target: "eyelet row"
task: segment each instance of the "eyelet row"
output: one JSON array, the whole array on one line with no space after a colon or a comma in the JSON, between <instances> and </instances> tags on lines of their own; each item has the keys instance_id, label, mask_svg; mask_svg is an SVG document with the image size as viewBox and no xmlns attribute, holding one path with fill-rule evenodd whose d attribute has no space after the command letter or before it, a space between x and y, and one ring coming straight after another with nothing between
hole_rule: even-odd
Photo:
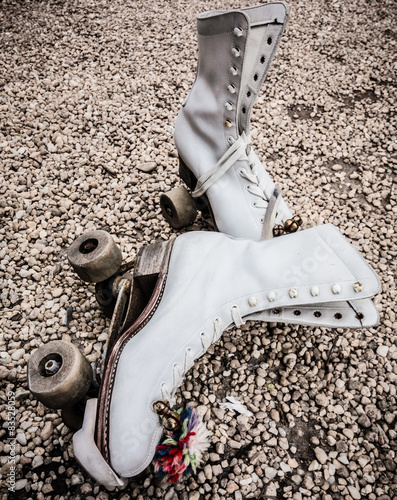
<instances>
[{"instance_id":1,"label":"eyelet row","mask_svg":"<svg viewBox=\"0 0 397 500\"><path fill-rule=\"evenodd\" d=\"M236 37L239 38L243 36L243 30L240 25L234 28L233 32ZM234 57L238 59L241 55L241 51L239 47L233 47L231 52ZM237 76L239 73L237 66L233 65L229 68L229 73L233 76ZM230 83L227 88L230 94L235 94L237 90L236 85ZM224 105L228 111L232 111L235 107L231 101L227 101ZM230 128L233 126L233 122L229 119L226 119L224 123L226 127ZM230 136L228 139L229 143L231 143Z\"/></svg>"},{"instance_id":2,"label":"eyelet row","mask_svg":"<svg viewBox=\"0 0 397 500\"><path fill-rule=\"evenodd\" d=\"M334 313L334 318L337 320L341 320L343 317L342 313L338 312ZM322 315L321 311L314 311L312 315L316 318L320 318ZM277 315L281 314L282 310L277 308L272 310L271 309L271 313ZM364 314L362 313L357 313L355 316L356 319L360 320L364 319ZM293 311L294 316L300 316L302 312L298 309Z\"/></svg>"}]
</instances>

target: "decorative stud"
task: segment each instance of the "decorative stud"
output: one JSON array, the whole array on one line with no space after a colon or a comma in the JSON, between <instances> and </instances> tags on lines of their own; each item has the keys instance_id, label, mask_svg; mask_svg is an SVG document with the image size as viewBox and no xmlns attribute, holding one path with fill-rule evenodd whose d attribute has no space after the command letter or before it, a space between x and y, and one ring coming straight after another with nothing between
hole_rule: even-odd
<instances>
[{"instance_id":1,"label":"decorative stud","mask_svg":"<svg viewBox=\"0 0 397 500\"><path fill-rule=\"evenodd\" d=\"M332 286L332 290L333 294L340 294L342 290L342 288L340 284L335 284Z\"/></svg>"},{"instance_id":2,"label":"decorative stud","mask_svg":"<svg viewBox=\"0 0 397 500\"><path fill-rule=\"evenodd\" d=\"M272 302L276 300L277 296L275 292L273 291L272 291L268 293L267 297L270 302Z\"/></svg>"},{"instance_id":3,"label":"decorative stud","mask_svg":"<svg viewBox=\"0 0 397 500\"><path fill-rule=\"evenodd\" d=\"M233 94L236 93L236 86L232 84L229 84L228 87L229 92Z\"/></svg>"},{"instance_id":4,"label":"decorative stud","mask_svg":"<svg viewBox=\"0 0 397 500\"><path fill-rule=\"evenodd\" d=\"M230 66L229 73L234 76L238 75L238 70L236 66L232 66L231 68Z\"/></svg>"},{"instance_id":5,"label":"decorative stud","mask_svg":"<svg viewBox=\"0 0 397 500\"><path fill-rule=\"evenodd\" d=\"M298 290L296 288L292 288L289 290L289 294L291 298L297 298L298 296Z\"/></svg>"},{"instance_id":6,"label":"decorative stud","mask_svg":"<svg viewBox=\"0 0 397 500\"><path fill-rule=\"evenodd\" d=\"M240 37L241 37L243 33L243 29L239 26L235 28L234 27L234 32L235 36Z\"/></svg>"},{"instance_id":7,"label":"decorative stud","mask_svg":"<svg viewBox=\"0 0 397 500\"><path fill-rule=\"evenodd\" d=\"M239 48L234 48L232 49L232 53L236 58L239 57L240 57L241 52Z\"/></svg>"},{"instance_id":8,"label":"decorative stud","mask_svg":"<svg viewBox=\"0 0 397 500\"><path fill-rule=\"evenodd\" d=\"M233 124L231 120L228 119L224 121L225 126L226 126L230 128L234 125Z\"/></svg>"},{"instance_id":9,"label":"decorative stud","mask_svg":"<svg viewBox=\"0 0 397 500\"><path fill-rule=\"evenodd\" d=\"M313 286L312 288L311 286L310 292L313 297L315 296L319 296L320 292L319 288L317 286Z\"/></svg>"},{"instance_id":10,"label":"decorative stud","mask_svg":"<svg viewBox=\"0 0 397 500\"><path fill-rule=\"evenodd\" d=\"M284 234L284 227L282 225L278 224L279 225L274 226L273 231L273 236L276 237L280 236Z\"/></svg>"},{"instance_id":11,"label":"decorative stud","mask_svg":"<svg viewBox=\"0 0 397 500\"><path fill-rule=\"evenodd\" d=\"M362 292L363 290L363 286L361 282L358 282L354 283L353 287L355 292Z\"/></svg>"},{"instance_id":12,"label":"decorative stud","mask_svg":"<svg viewBox=\"0 0 397 500\"><path fill-rule=\"evenodd\" d=\"M257 305L257 298L253 296L248 299L248 301L250 306L253 307Z\"/></svg>"}]
</instances>

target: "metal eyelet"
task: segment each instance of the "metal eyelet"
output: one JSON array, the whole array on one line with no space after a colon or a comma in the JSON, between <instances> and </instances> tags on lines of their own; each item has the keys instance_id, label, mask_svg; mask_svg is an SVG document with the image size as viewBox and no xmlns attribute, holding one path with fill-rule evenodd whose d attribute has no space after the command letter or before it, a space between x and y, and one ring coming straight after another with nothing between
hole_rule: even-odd
<instances>
[{"instance_id":1,"label":"metal eyelet","mask_svg":"<svg viewBox=\"0 0 397 500\"><path fill-rule=\"evenodd\" d=\"M232 66L229 70L229 73L234 76L238 75L238 70L236 66Z\"/></svg>"},{"instance_id":2,"label":"metal eyelet","mask_svg":"<svg viewBox=\"0 0 397 500\"><path fill-rule=\"evenodd\" d=\"M230 111L233 110L233 103L232 103L229 101L227 101L224 105L226 109Z\"/></svg>"},{"instance_id":3,"label":"metal eyelet","mask_svg":"<svg viewBox=\"0 0 397 500\"><path fill-rule=\"evenodd\" d=\"M227 119L226 119L224 123L225 125L226 126L230 128L234 125L233 124L231 120Z\"/></svg>"},{"instance_id":4,"label":"metal eyelet","mask_svg":"<svg viewBox=\"0 0 397 500\"><path fill-rule=\"evenodd\" d=\"M238 48L233 48L232 51L233 56L237 57L236 58L240 57L241 53L240 49Z\"/></svg>"},{"instance_id":5,"label":"metal eyelet","mask_svg":"<svg viewBox=\"0 0 397 500\"><path fill-rule=\"evenodd\" d=\"M230 84L229 86L228 84L228 89L230 93L234 94L236 91L236 86L232 84Z\"/></svg>"},{"instance_id":6,"label":"metal eyelet","mask_svg":"<svg viewBox=\"0 0 397 500\"><path fill-rule=\"evenodd\" d=\"M243 30L241 26L239 26L235 28L234 29L233 33L234 31L235 36L240 37L243 35Z\"/></svg>"},{"instance_id":7,"label":"metal eyelet","mask_svg":"<svg viewBox=\"0 0 397 500\"><path fill-rule=\"evenodd\" d=\"M235 140L232 136L229 136L227 139L227 140L230 145L234 144Z\"/></svg>"}]
</instances>

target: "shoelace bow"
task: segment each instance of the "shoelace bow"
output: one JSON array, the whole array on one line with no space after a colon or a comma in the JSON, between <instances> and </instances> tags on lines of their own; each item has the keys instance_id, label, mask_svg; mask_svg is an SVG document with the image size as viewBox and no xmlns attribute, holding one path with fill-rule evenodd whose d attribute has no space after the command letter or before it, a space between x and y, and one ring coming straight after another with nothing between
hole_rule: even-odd
<instances>
[{"instance_id":1,"label":"shoelace bow","mask_svg":"<svg viewBox=\"0 0 397 500\"><path fill-rule=\"evenodd\" d=\"M277 188L271 192L271 186L268 186L265 179L259 179L258 174L258 166L255 160L255 155L250 145L250 135L243 132L239 138L234 142L213 168L200 177L197 182L196 188L192 194L193 197L198 197L202 195L223 175L239 160L247 162L247 169L242 168L238 171L241 176L249 181L247 188L250 193L259 198L252 204L258 208L268 208L263 222L271 220L273 224L282 224L285 217L283 210L277 211L279 202L277 200L280 196L280 190ZM275 202L271 204L272 196L276 198ZM269 209L273 212L268 214ZM266 239L266 236L261 238Z\"/></svg>"}]
</instances>

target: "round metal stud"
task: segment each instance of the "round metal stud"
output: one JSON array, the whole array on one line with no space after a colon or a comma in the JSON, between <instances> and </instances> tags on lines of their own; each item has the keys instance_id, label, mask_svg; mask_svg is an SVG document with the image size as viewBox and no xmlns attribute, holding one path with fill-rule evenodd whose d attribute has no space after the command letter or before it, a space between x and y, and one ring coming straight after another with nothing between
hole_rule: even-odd
<instances>
[{"instance_id":1,"label":"round metal stud","mask_svg":"<svg viewBox=\"0 0 397 500\"><path fill-rule=\"evenodd\" d=\"M363 290L363 284L361 282L358 282L354 283L353 287L355 292L362 292Z\"/></svg>"},{"instance_id":2,"label":"round metal stud","mask_svg":"<svg viewBox=\"0 0 397 500\"><path fill-rule=\"evenodd\" d=\"M270 302L274 302L276 300L277 296L275 292L273 291L272 291L268 293L267 297Z\"/></svg>"},{"instance_id":3,"label":"round metal stud","mask_svg":"<svg viewBox=\"0 0 397 500\"><path fill-rule=\"evenodd\" d=\"M257 305L257 298L253 296L248 299L248 301L250 306L253 307Z\"/></svg>"},{"instance_id":4,"label":"round metal stud","mask_svg":"<svg viewBox=\"0 0 397 500\"><path fill-rule=\"evenodd\" d=\"M342 290L342 288L340 284L335 284L332 286L332 290L333 294L340 294Z\"/></svg>"},{"instance_id":5,"label":"round metal stud","mask_svg":"<svg viewBox=\"0 0 397 500\"><path fill-rule=\"evenodd\" d=\"M227 101L224 106L225 106L226 109L230 111L233 110L233 104L229 101Z\"/></svg>"},{"instance_id":6,"label":"round metal stud","mask_svg":"<svg viewBox=\"0 0 397 500\"><path fill-rule=\"evenodd\" d=\"M313 297L316 296L318 296L320 293L320 291L318 287L316 286L312 286L310 292Z\"/></svg>"},{"instance_id":7,"label":"round metal stud","mask_svg":"<svg viewBox=\"0 0 397 500\"><path fill-rule=\"evenodd\" d=\"M292 288L289 290L289 294L291 298L297 298L298 296L298 290L296 288Z\"/></svg>"}]
</instances>

